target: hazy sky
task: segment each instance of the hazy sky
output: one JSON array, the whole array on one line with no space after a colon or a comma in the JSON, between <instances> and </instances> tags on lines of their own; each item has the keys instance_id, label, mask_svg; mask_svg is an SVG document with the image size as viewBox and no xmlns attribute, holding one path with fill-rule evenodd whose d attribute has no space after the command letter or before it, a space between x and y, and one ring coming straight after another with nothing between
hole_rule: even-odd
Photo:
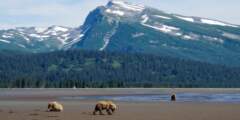
<instances>
[{"instance_id":1,"label":"hazy sky","mask_svg":"<svg viewBox=\"0 0 240 120\"><path fill-rule=\"evenodd\" d=\"M60 25L67 26L76 27L82 24L87 14L97 6L106 4L108 0L0 0L0 28L7 28L23 26L41 26ZM176 13L185 15L196 16L218 19L224 21L237 24L240 24L240 0L127 0L133 3L140 3L145 5L154 7L161 10L172 13Z\"/></svg>"}]
</instances>

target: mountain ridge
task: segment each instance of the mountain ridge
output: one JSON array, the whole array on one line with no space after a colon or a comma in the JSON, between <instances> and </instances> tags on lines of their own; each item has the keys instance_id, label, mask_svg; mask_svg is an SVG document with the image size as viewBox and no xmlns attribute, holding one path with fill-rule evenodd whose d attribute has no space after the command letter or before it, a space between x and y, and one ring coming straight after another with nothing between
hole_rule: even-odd
<instances>
[{"instance_id":1,"label":"mountain ridge","mask_svg":"<svg viewBox=\"0 0 240 120\"><path fill-rule=\"evenodd\" d=\"M216 20L198 17L194 17L175 14L170 14L159 10L155 8L130 3L119 0L111 0L104 6L100 6L90 12L82 26L74 28L69 28L56 26L54 27L60 28L49 32L48 37L40 32L45 32L44 29L39 29L32 33L31 32L27 35L23 34L18 35L14 38L10 39L4 38L5 32L12 30L0 31L0 48L14 48L18 46L17 50L24 49L24 45L26 47L26 51L39 53L40 52L46 52L60 50L68 50L79 49L90 50L107 51L128 52L132 52L148 54L153 54L163 56L168 56L193 60L219 64L236 65L240 66L240 26ZM33 41L28 45L26 41ZM25 35L26 40L20 35ZM58 29L62 32L57 32ZM18 31L15 33L22 33Z\"/></svg>"}]
</instances>

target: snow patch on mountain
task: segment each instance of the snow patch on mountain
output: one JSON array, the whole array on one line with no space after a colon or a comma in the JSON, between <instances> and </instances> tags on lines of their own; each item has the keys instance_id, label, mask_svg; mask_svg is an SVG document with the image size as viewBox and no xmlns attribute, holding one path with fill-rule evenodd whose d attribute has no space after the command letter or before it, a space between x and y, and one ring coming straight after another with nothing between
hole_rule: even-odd
<instances>
[{"instance_id":1,"label":"snow patch on mountain","mask_svg":"<svg viewBox=\"0 0 240 120\"><path fill-rule=\"evenodd\" d=\"M62 32L66 32L70 29L67 28L58 26L54 26L53 29L55 31L60 32L58 31Z\"/></svg>"},{"instance_id":2,"label":"snow patch on mountain","mask_svg":"<svg viewBox=\"0 0 240 120\"><path fill-rule=\"evenodd\" d=\"M106 12L112 14L119 15L120 16L124 16L125 13L124 12L119 10L115 10L107 9Z\"/></svg>"},{"instance_id":3,"label":"snow patch on mountain","mask_svg":"<svg viewBox=\"0 0 240 120\"><path fill-rule=\"evenodd\" d=\"M84 34L81 34L79 35L75 38L69 42L64 45L63 48L65 50L66 50L70 49L73 45L81 41L81 38L84 37Z\"/></svg>"},{"instance_id":4,"label":"snow patch on mountain","mask_svg":"<svg viewBox=\"0 0 240 120\"><path fill-rule=\"evenodd\" d=\"M30 42L30 39L23 34L19 34L22 38L28 42Z\"/></svg>"},{"instance_id":5,"label":"snow patch on mountain","mask_svg":"<svg viewBox=\"0 0 240 120\"><path fill-rule=\"evenodd\" d=\"M5 38L12 38L12 36L11 35L7 35L3 34L2 37Z\"/></svg>"},{"instance_id":6,"label":"snow patch on mountain","mask_svg":"<svg viewBox=\"0 0 240 120\"><path fill-rule=\"evenodd\" d=\"M41 36L37 34L30 34L29 36L37 38L41 38Z\"/></svg>"},{"instance_id":7,"label":"snow patch on mountain","mask_svg":"<svg viewBox=\"0 0 240 120\"><path fill-rule=\"evenodd\" d=\"M47 31L47 28L39 27L35 27L35 31L38 33L41 33L45 31L46 29Z\"/></svg>"},{"instance_id":8,"label":"snow patch on mountain","mask_svg":"<svg viewBox=\"0 0 240 120\"><path fill-rule=\"evenodd\" d=\"M141 17L143 20L141 22L142 25L147 27L152 28L156 30L160 31L164 33L167 33L173 35L178 36L181 34L178 32L176 32L180 30L180 28L177 28L175 27L162 24L158 24L153 26L154 25L145 24L148 22L149 18L146 14L144 15L141 16Z\"/></svg>"},{"instance_id":9,"label":"snow patch on mountain","mask_svg":"<svg viewBox=\"0 0 240 120\"><path fill-rule=\"evenodd\" d=\"M237 27L239 26L229 24L222 22L214 20L213 20L202 18L201 21L202 23L207 24L214 25L227 26L233 27Z\"/></svg>"},{"instance_id":10,"label":"snow patch on mountain","mask_svg":"<svg viewBox=\"0 0 240 120\"><path fill-rule=\"evenodd\" d=\"M134 33L136 34L132 34L133 39L134 38L136 38L146 35L143 33Z\"/></svg>"},{"instance_id":11,"label":"snow patch on mountain","mask_svg":"<svg viewBox=\"0 0 240 120\"><path fill-rule=\"evenodd\" d=\"M190 40L193 39L190 35L184 35L183 38L184 39Z\"/></svg>"},{"instance_id":12,"label":"snow patch on mountain","mask_svg":"<svg viewBox=\"0 0 240 120\"><path fill-rule=\"evenodd\" d=\"M33 34L28 35L31 37L40 38L46 38L51 37L49 35L45 35Z\"/></svg>"},{"instance_id":13,"label":"snow patch on mountain","mask_svg":"<svg viewBox=\"0 0 240 120\"><path fill-rule=\"evenodd\" d=\"M51 36L47 35L41 35L41 38L49 38Z\"/></svg>"},{"instance_id":14,"label":"snow patch on mountain","mask_svg":"<svg viewBox=\"0 0 240 120\"><path fill-rule=\"evenodd\" d=\"M178 36L182 36L182 33L178 32L176 32L175 35Z\"/></svg>"},{"instance_id":15,"label":"snow patch on mountain","mask_svg":"<svg viewBox=\"0 0 240 120\"><path fill-rule=\"evenodd\" d=\"M222 44L224 43L224 40L216 37L207 36L203 35L203 37L206 41L207 40L211 42L214 42Z\"/></svg>"},{"instance_id":16,"label":"snow patch on mountain","mask_svg":"<svg viewBox=\"0 0 240 120\"><path fill-rule=\"evenodd\" d=\"M51 35L56 36L57 34L57 32L53 30L49 30L44 33L46 35Z\"/></svg>"},{"instance_id":17,"label":"snow patch on mountain","mask_svg":"<svg viewBox=\"0 0 240 120\"><path fill-rule=\"evenodd\" d=\"M176 15L175 17L176 17L185 21L192 22L194 22L194 19L190 17L185 17Z\"/></svg>"},{"instance_id":18,"label":"snow patch on mountain","mask_svg":"<svg viewBox=\"0 0 240 120\"><path fill-rule=\"evenodd\" d=\"M128 10L141 12L142 11L146 8L145 7L141 5L137 5L131 4L121 0L111 0L110 3L112 4L120 7Z\"/></svg>"},{"instance_id":19,"label":"snow patch on mountain","mask_svg":"<svg viewBox=\"0 0 240 120\"><path fill-rule=\"evenodd\" d=\"M140 17L144 20L141 21L142 24L148 23L146 22L150 19L149 18L146 14Z\"/></svg>"},{"instance_id":20,"label":"snow patch on mountain","mask_svg":"<svg viewBox=\"0 0 240 120\"><path fill-rule=\"evenodd\" d=\"M110 32L106 32L108 33L104 36L103 41L104 39L104 45L98 50L102 51L107 47L109 43L112 36L117 32L118 24L117 22L117 24Z\"/></svg>"},{"instance_id":21,"label":"snow patch on mountain","mask_svg":"<svg viewBox=\"0 0 240 120\"><path fill-rule=\"evenodd\" d=\"M146 24L141 24L147 27L152 28L159 31L166 33L170 33L172 34L176 33L172 31L177 31L181 29L171 26L163 25L153 26Z\"/></svg>"},{"instance_id":22,"label":"snow patch on mountain","mask_svg":"<svg viewBox=\"0 0 240 120\"><path fill-rule=\"evenodd\" d=\"M0 39L0 42L8 43L12 43L10 41L6 40Z\"/></svg>"},{"instance_id":23,"label":"snow patch on mountain","mask_svg":"<svg viewBox=\"0 0 240 120\"><path fill-rule=\"evenodd\" d=\"M42 33L41 34L53 36L58 36L64 33L70 32L70 29L65 27L57 26L53 26L48 28Z\"/></svg>"},{"instance_id":24,"label":"snow patch on mountain","mask_svg":"<svg viewBox=\"0 0 240 120\"><path fill-rule=\"evenodd\" d=\"M168 19L166 20L172 19L172 18L164 16L158 15L152 15L155 17L163 19Z\"/></svg>"},{"instance_id":25,"label":"snow patch on mountain","mask_svg":"<svg viewBox=\"0 0 240 120\"><path fill-rule=\"evenodd\" d=\"M240 35L238 35L226 32L223 32L222 36L223 36L230 39L235 39L240 40Z\"/></svg>"},{"instance_id":26,"label":"snow patch on mountain","mask_svg":"<svg viewBox=\"0 0 240 120\"><path fill-rule=\"evenodd\" d=\"M26 48L26 46L21 44L17 44L19 47Z\"/></svg>"},{"instance_id":27,"label":"snow patch on mountain","mask_svg":"<svg viewBox=\"0 0 240 120\"><path fill-rule=\"evenodd\" d=\"M201 36L193 33L186 33L188 34L184 34L180 37L182 37L182 39L187 40L199 40L200 37Z\"/></svg>"},{"instance_id":28,"label":"snow patch on mountain","mask_svg":"<svg viewBox=\"0 0 240 120\"><path fill-rule=\"evenodd\" d=\"M69 33L67 33L60 36L64 37L67 37L71 34Z\"/></svg>"}]
</instances>

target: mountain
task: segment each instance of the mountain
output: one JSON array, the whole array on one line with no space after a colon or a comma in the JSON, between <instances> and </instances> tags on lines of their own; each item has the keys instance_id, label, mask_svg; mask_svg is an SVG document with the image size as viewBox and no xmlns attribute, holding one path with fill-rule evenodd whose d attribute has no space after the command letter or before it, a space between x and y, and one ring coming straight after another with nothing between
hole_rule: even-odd
<instances>
[{"instance_id":1,"label":"mountain","mask_svg":"<svg viewBox=\"0 0 240 120\"><path fill-rule=\"evenodd\" d=\"M25 27L21 27L13 29L4 30L0 30L0 49L3 50L13 50L29 52L37 53L42 52L48 52L53 51L60 50L67 46L67 45L71 44L78 39L79 39L80 33L81 31L72 28L60 26L52 26L47 28L35 27L31 27L27 28Z\"/></svg>"},{"instance_id":2,"label":"mountain","mask_svg":"<svg viewBox=\"0 0 240 120\"><path fill-rule=\"evenodd\" d=\"M106 5L97 7L96 9L89 13L83 25L77 28L70 28L55 26L44 29L34 28L20 28L0 31L0 49L14 49L35 52L46 52L58 50L70 50L81 49L86 50L109 51L124 52L137 53L152 54L162 56L169 56L173 57L206 62L217 64L223 64L233 66L240 66L240 26L212 19L180 15L168 13L149 7L141 5L137 5L119 0L112 0ZM56 30L55 27L60 28Z\"/></svg>"},{"instance_id":3,"label":"mountain","mask_svg":"<svg viewBox=\"0 0 240 120\"><path fill-rule=\"evenodd\" d=\"M84 36L77 44L73 45L72 49L87 49L105 51L137 52L165 56L169 56L200 61L221 64L236 65L240 65L240 28L239 26L219 21L205 18L184 16L175 14L171 14L152 8L120 1L114 0L109 2L106 6L99 7L90 13L86 20L86 21L82 28L86 30Z\"/></svg>"}]
</instances>

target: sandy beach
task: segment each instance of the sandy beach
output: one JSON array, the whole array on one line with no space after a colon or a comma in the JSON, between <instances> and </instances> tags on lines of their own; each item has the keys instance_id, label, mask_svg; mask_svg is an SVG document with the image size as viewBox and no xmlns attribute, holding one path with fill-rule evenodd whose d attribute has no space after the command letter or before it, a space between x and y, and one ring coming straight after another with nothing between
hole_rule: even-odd
<instances>
[{"instance_id":1,"label":"sandy beach","mask_svg":"<svg viewBox=\"0 0 240 120\"><path fill-rule=\"evenodd\" d=\"M92 114L94 106L97 100L93 100L89 101L85 100L63 100L58 98L62 96L70 96L93 95L102 95L106 94L110 95L125 94L132 94L130 93L139 94L146 93L165 92L170 90L160 89L115 89L108 90L110 89L80 89L76 90L70 89L63 89L59 90L53 89L42 90L38 89L1 89L0 96L0 119L3 120L240 120L240 103L221 103L193 102L116 102L119 108L114 115L103 115L105 116L98 115L94 116ZM47 107L47 103L52 100L56 100L64 105L64 111L59 113L54 113L46 112ZM223 92L232 93L239 92L239 90L219 90L215 89L210 91L205 90L193 89L179 89L178 92L184 91L192 92L190 91L199 92Z\"/></svg>"}]
</instances>

